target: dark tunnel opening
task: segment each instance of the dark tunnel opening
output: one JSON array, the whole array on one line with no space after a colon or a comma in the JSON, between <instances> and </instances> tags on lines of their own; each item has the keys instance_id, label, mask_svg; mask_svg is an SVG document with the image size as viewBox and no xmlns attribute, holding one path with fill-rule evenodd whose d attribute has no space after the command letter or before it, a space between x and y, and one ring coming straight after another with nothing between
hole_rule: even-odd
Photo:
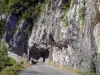
<instances>
[{"instance_id":1,"label":"dark tunnel opening","mask_svg":"<svg viewBox=\"0 0 100 75\"><path fill-rule=\"evenodd\" d=\"M45 62L48 57L49 59L49 50L47 49L40 48L40 49L33 47L35 48L32 48L29 52L29 60L32 64L37 63L33 60L35 60L39 61L40 58L42 58L42 62Z\"/></svg>"}]
</instances>

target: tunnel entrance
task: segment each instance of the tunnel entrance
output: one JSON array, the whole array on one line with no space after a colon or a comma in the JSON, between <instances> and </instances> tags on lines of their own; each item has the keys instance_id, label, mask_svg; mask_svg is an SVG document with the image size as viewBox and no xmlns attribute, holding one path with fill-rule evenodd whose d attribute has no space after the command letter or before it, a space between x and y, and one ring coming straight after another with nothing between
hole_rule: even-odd
<instances>
[{"instance_id":1,"label":"tunnel entrance","mask_svg":"<svg viewBox=\"0 0 100 75\"><path fill-rule=\"evenodd\" d=\"M49 56L49 50L48 49L38 48L34 47L30 49L29 52L29 61L34 64L35 63L37 63L33 60L39 61L40 58L42 58L42 62L46 62L45 61Z\"/></svg>"}]
</instances>

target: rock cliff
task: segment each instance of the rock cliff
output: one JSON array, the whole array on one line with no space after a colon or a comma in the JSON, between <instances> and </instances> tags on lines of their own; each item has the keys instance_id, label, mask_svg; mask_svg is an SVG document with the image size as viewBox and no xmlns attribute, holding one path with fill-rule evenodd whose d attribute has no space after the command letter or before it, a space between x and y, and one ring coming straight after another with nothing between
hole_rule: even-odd
<instances>
[{"instance_id":1,"label":"rock cliff","mask_svg":"<svg viewBox=\"0 0 100 75\"><path fill-rule=\"evenodd\" d=\"M90 65L92 61L94 67L98 70L99 70L98 63L99 61L98 56L99 58L100 48L99 40L100 36L99 37L100 29L100 1L98 0L46 0L49 2L43 3L39 3L44 6L38 17L34 22L33 26L30 27L30 32L28 33L25 32L26 27L29 25L29 22L28 22L24 19L21 24L18 25L19 30L15 28L18 22L18 17L17 17L14 15L10 15L8 19L7 30L5 36L6 34L6 40L9 45L9 50L21 56L23 56L24 53L32 57L32 52L41 51L39 52L45 51L49 51L49 55L48 60L60 65L62 67L67 67L77 69L87 69L91 66Z\"/></svg>"}]
</instances>

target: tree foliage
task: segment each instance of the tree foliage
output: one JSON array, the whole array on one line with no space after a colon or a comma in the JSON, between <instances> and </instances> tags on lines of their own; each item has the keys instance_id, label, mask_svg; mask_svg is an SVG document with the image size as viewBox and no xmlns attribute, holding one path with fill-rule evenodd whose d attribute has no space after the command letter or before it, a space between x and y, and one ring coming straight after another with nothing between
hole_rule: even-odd
<instances>
[{"instance_id":1,"label":"tree foliage","mask_svg":"<svg viewBox=\"0 0 100 75\"><path fill-rule=\"evenodd\" d=\"M7 48L4 42L0 47L0 69L1 71L4 67L5 69L5 64L8 58L7 53Z\"/></svg>"},{"instance_id":2,"label":"tree foliage","mask_svg":"<svg viewBox=\"0 0 100 75\"><path fill-rule=\"evenodd\" d=\"M0 38L2 38L4 34L6 26L6 22L8 21L5 20L1 20L0 23Z\"/></svg>"},{"instance_id":3,"label":"tree foliage","mask_svg":"<svg viewBox=\"0 0 100 75\"><path fill-rule=\"evenodd\" d=\"M16 61L11 58L8 57L8 50L5 42L3 42L0 47L0 71L5 68L7 67L5 66L12 66L16 64Z\"/></svg>"},{"instance_id":4,"label":"tree foliage","mask_svg":"<svg viewBox=\"0 0 100 75\"><path fill-rule=\"evenodd\" d=\"M42 7L44 6L40 6L42 5L38 3L43 3L46 1L44 0L0 0L0 17L2 14L6 14L7 12L8 15L11 14L16 16L19 21L23 19L26 19L28 23L30 26L31 27L36 19L37 19L39 15L45 8ZM4 25L6 25L6 21L5 20L1 20L3 21L0 21L0 37L2 37L6 26Z\"/></svg>"}]
</instances>

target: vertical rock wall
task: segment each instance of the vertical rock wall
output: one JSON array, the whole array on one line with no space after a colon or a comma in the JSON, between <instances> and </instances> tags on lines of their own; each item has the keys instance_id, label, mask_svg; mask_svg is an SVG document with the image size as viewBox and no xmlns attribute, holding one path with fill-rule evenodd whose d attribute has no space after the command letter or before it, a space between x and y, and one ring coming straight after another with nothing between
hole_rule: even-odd
<instances>
[{"instance_id":1,"label":"vertical rock wall","mask_svg":"<svg viewBox=\"0 0 100 75\"><path fill-rule=\"evenodd\" d=\"M24 20L21 25L18 26L19 30L16 30L12 36L11 33L13 32L10 32L14 29L15 29L17 21L16 17L11 15L8 21L8 25L6 36L6 40L9 45L10 50L11 50L20 55L21 55L24 53L33 52L31 51L34 46L36 47L35 51L38 50L49 50L49 61L51 61L55 63L60 65L62 67L67 67L77 69L87 69L90 67L90 63L92 62L98 66L93 66L95 67L99 66L97 64L99 61L98 57L100 52L99 43L100 19L100 1L98 0L57 0L50 0L50 2L46 3L44 3L45 8L43 9L46 9L42 11L36 22L36 20L35 20L31 34L31 36L30 36L24 32L25 29L28 25L28 23ZM9 28L9 27L13 29L11 30ZM11 19L14 18L13 20Z\"/></svg>"},{"instance_id":2,"label":"vertical rock wall","mask_svg":"<svg viewBox=\"0 0 100 75\"><path fill-rule=\"evenodd\" d=\"M45 36L47 47L48 45L50 49L49 50L51 53L50 57L53 59L49 59L63 67L66 67L78 69L85 69L89 68L90 64L93 60L94 64L96 61L97 54L99 50L99 26L98 28L100 20L96 24L96 15L98 14L99 8L99 1L93 0L81 0L71 1L71 5L70 5L69 9L63 9L64 3L63 4L64 0L60 0L54 1L52 0L50 5L47 4L46 7L46 11L45 15L44 13L41 14L38 20L35 24L33 28L32 34L28 41L29 43L29 47L30 47L36 43L39 45L40 45L42 38L43 34L46 32L47 34L46 38ZM54 40L53 43L54 43L53 46L50 42L50 40L53 40L49 37L50 33L52 35ZM69 47L65 47L66 44ZM68 3L68 1L66 1L64 2ZM97 37L98 35L98 39ZM45 32L44 31L45 29Z\"/></svg>"}]
</instances>

